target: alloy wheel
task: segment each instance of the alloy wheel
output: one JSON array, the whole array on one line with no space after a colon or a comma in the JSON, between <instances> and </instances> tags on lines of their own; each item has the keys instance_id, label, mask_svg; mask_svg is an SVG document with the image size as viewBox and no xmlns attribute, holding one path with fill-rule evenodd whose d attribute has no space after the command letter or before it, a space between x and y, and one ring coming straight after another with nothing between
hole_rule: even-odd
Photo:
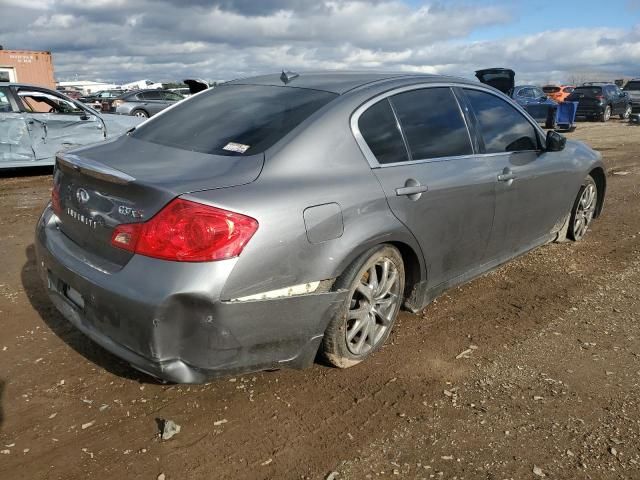
<instances>
[{"instance_id":1,"label":"alloy wheel","mask_svg":"<svg viewBox=\"0 0 640 480\"><path fill-rule=\"evenodd\" d=\"M401 297L400 288L401 282L397 267L390 258L382 257L370 266L361 276L351 298L347 315L346 341L348 350L354 355L360 356L366 354L375 348L385 337L394 320Z\"/></svg>"},{"instance_id":2,"label":"alloy wheel","mask_svg":"<svg viewBox=\"0 0 640 480\"><path fill-rule=\"evenodd\" d=\"M576 210L574 220L573 231L575 240L581 239L585 234L594 215L597 201L597 191L596 187L593 183L589 183L585 187L580 197Z\"/></svg>"}]
</instances>

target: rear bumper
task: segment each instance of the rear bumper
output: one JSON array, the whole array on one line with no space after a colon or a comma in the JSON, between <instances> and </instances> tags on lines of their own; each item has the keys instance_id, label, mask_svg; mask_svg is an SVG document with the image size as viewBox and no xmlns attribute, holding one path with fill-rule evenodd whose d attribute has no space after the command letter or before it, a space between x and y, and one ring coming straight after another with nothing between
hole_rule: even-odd
<instances>
[{"instance_id":1,"label":"rear bumper","mask_svg":"<svg viewBox=\"0 0 640 480\"><path fill-rule=\"evenodd\" d=\"M263 300L236 302L220 301L219 293L236 260L193 264L166 262L135 255L123 269L113 272L88 264L78 248L57 229L55 217L48 207L38 223L36 235L36 253L40 275L51 300L68 321L90 338L137 369L163 380L180 383L200 383L222 375L285 367L302 368L312 363L328 322L344 299L346 292L329 292Z\"/></svg>"}]
</instances>

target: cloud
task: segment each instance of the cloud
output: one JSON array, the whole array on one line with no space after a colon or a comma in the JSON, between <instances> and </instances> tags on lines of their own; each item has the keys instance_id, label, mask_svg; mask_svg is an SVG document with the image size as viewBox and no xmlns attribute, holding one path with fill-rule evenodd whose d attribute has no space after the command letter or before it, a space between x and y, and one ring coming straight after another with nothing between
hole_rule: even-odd
<instances>
[{"instance_id":1,"label":"cloud","mask_svg":"<svg viewBox=\"0 0 640 480\"><path fill-rule=\"evenodd\" d=\"M591 29L565 29L490 41L469 41L469 36L483 29L508 24L512 19L510 10L493 5L475 6L458 1L415 5L402 0L185 0L181 2L165 0L34 0L29 2L6 0L0 22L5 48L47 50L53 51L57 79L83 78L121 82L147 78L159 81L170 81L194 76L217 80L287 69L375 69L416 71L471 76L476 68L506 65L516 70L518 81L561 80L576 71L621 75L636 75L640 58L640 25L631 30L607 28ZM628 0L631 8L639 0Z\"/></svg>"}]
</instances>

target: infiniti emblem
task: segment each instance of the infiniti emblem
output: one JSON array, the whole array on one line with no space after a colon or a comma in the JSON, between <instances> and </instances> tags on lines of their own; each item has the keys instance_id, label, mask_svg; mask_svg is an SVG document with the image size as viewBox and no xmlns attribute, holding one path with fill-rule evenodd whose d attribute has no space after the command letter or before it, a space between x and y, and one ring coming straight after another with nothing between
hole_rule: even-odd
<instances>
[{"instance_id":1,"label":"infiniti emblem","mask_svg":"<svg viewBox=\"0 0 640 480\"><path fill-rule=\"evenodd\" d=\"M90 197L88 192L84 189L83 188L79 188L76 192L76 198L79 204L85 204L89 201Z\"/></svg>"}]
</instances>

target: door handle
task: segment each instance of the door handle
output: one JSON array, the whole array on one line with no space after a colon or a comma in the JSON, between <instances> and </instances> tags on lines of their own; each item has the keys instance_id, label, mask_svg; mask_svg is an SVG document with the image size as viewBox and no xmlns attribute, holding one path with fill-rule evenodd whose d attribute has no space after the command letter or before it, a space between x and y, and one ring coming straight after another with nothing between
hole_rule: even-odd
<instances>
[{"instance_id":1,"label":"door handle","mask_svg":"<svg viewBox=\"0 0 640 480\"><path fill-rule=\"evenodd\" d=\"M498 181L503 182L508 182L517 178L517 177L512 171L505 169L505 171L497 176Z\"/></svg>"},{"instance_id":2,"label":"door handle","mask_svg":"<svg viewBox=\"0 0 640 480\"><path fill-rule=\"evenodd\" d=\"M398 188L397 187L395 191L397 196L409 196L423 193L429 190L426 185L415 185L413 186L407 186Z\"/></svg>"}]
</instances>

